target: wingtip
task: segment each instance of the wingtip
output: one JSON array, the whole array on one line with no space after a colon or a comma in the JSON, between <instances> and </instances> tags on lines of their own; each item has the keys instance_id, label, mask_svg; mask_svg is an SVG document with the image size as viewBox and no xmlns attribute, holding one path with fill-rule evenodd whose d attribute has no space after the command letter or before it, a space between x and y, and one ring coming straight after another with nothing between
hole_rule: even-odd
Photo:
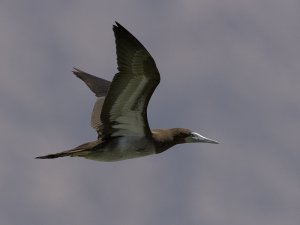
<instances>
[{"instance_id":1,"label":"wingtip","mask_svg":"<svg viewBox=\"0 0 300 225\"><path fill-rule=\"evenodd\" d=\"M119 28L119 24L120 25L116 20L114 25L113 23L113 31L114 31Z\"/></svg>"},{"instance_id":2,"label":"wingtip","mask_svg":"<svg viewBox=\"0 0 300 225\"><path fill-rule=\"evenodd\" d=\"M115 21L115 25L114 23L113 28L114 31L119 30L126 30L127 31L119 22Z\"/></svg>"},{"instance_id":3,"label":"wingtip","mask_svg":"<svg viewBox=\"0 0 300 225\"><path fill-rule=\"evenodd\" d=\"M83 72L83 71L75 67L73 67L72 73L77 76L80 75L78 74Z\"/></svg>"},{"instance_id":4,"label":"wingtip","mask_svg":"<svg viewBox=\"0 0 300 225\"><path fill-rule=\"evenodd\" d=\"M73 66L73 71L71 72L82 72L82 70L78 69L80 68L74 67Z\"/></svg>"}]
</instances>

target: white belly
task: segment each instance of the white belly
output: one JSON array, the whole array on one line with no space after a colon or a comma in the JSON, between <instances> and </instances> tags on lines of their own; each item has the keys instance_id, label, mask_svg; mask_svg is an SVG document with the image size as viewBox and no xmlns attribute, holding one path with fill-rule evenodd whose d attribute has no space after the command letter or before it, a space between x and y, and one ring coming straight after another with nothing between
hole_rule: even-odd
<instances>
[{"instance_id":1,"label":"white belly","mask_svg":"<svg viewBox=\"0 0 300 225\"><path fill-rule=\"evenodd\" d=\"M152 141L147 140L145 137L133 136L129 137L121 137L114 139L104 146L104 148L96 150L89 154L85 156L85 158L93 160L110 162L111 161L117 161L129 159L134 158L141 157L153 154L155 154L155 149Z\"/></svg>"}]
</instances>

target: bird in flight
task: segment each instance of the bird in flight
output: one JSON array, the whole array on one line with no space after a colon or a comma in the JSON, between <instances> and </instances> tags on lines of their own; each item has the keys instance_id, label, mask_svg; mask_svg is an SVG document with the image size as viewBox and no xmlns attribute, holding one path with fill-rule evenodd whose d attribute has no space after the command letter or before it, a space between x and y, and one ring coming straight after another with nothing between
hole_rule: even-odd
<instances>
[{"instance_id":1,"label":"bird in flight","mask_svg":"<svg viewBox=\"0 0 300 225\"><path fill-rule=\"evenodd\" d=\"M84 82L97 97L93 110L91 118L91 124L98 134L98 140L85 143L73 149L57 153L36 157L40 159L48 159L68 156L73 157L81 157L92 160L111 162L146 156L148 155L161 153L177 144L202 142L217 144L217 141L210 139L188 129L182 128L160 129L150 130L147 118L147 107L150 99L155 89L158 85L160 81L160 75L153 58L143 45L128 31L117 22L113 27L115 37L117 58L118 72L114 77L112 82L96 77L74 67L73 73Z\"/></svg>"}]
</instances>

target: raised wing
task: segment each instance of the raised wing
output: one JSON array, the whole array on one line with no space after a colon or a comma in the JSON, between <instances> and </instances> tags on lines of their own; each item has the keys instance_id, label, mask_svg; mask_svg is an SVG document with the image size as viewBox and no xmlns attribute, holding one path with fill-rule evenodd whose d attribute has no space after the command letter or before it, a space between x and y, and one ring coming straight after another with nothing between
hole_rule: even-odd
<instances>
[{"instance_id":1,"label":"raised wing","mask_svg":"<svg viewBox=\"0 0 300 225\"><path fill-rule=\"evenodd\" d=\"M87 73L77 68L74 68L74 71L72 71L75 75L83 81L97 97L102 97L107 95L105 94L107 94L111 84L111 82L101 78L95 76Z\"/></svg>"},{"instance_id":2,"label":"raised wing","mask_svg":"<svg viewBox=\"0 0 300 225\"><path fill-rule=\"evenodd\" d=\"M73 73L84 82L97 97L97 99L94 105L91 117L91 126L96 130L98 134L98 138L102 135L103 127L102 122L100 118L101 113L103 104L105 99L105 97L109 89L111 82L106 80L87 73L79 69L75 68L74 69Z\"/></svg>"},{"instance_id":3,"label":"raised wing","mask_svg":"<svg viewBox=\"0 0 300 225\"><path fill-rule=\"evenodd\" d=\"M117 60L119 73L116 74L112 82L103 106L101 116L101 120L103 124L103 136L107 138L118 136L143 136L147 135L151 136L151 132L147 120L147 109L148 103L155 89L160 81L160 76L154 60L142 44L120 24L116 22L113 28L116 40Z\"/></svg>"}]
</instances>

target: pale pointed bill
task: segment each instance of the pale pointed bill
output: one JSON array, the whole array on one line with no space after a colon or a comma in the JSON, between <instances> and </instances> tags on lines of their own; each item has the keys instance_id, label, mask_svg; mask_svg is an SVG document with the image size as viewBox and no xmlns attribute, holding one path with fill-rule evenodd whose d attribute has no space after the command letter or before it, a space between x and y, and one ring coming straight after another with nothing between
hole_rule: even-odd
<instances>
[{"instance_id":1,"label":"pale pointed bill","mask_svg":"<svg viewBox=\"0 0 300 225\"><path fill-rule=\"evenodd\" d=\"M206 143L219 144L216 140L210 139L199 134L195 132L192 132L190 137L187 138L187 141L192 142L201 142Z\"/></svg>"}]
</instances>

